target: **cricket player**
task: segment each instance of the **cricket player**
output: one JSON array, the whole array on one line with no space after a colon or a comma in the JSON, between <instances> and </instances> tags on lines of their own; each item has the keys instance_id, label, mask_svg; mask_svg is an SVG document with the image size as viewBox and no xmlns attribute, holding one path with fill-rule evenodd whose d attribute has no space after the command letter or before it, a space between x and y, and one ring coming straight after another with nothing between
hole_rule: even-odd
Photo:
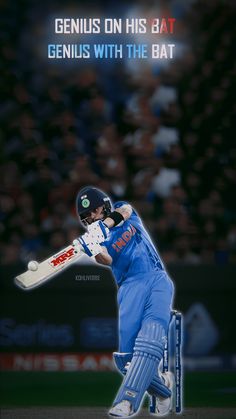
<instances>
[{"instance_id":1,"label":"cricket player","mask_svg":"<svg viewBox=\"0 0 236 419\"><path fill-rule=\"evenodd\" d=\"M166 416L170 410L172 403L172 390L173 381L171 372L164 373L158 373L158 367L163 355L164 344L167 336L171 313L173 294L173 285L167 273L160 257L138 214L128 203L118 202L113 205L107 195L100 190L93 187L86 187L81 190L77 197L77 210L81 221L87 228L87 233L78 239L84 250L90 256L95 256L97 262L111 267L114 276L118 286L119 330L119 352L114 352L114 360L118 370L125 376L112 406L109 412L109 416L122 417L128 417L134 415L139 409L146 391L156 397L156 416Z\"/></svg>"}]
</instances>

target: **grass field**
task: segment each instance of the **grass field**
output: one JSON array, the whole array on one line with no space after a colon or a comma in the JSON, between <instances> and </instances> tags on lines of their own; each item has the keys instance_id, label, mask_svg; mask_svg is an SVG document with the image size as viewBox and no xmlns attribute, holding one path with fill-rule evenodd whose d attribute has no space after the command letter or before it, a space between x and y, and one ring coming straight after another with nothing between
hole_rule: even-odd
<instances>
[{"instance_id":1,"label":"grass field","mask_svg":"<svg viewBox=\"0 0 236 419\"><path fill-rule=\"evenodd\" d=\"M32 407L24 408L16 407L14 408L1 409L1 419L106 419L111 418L108 414L108 407ZM236 419L236 409L232 408L198 408L186 408L181 415L184 419ZM140 410L135 418L139 419L150 419L155 417L149 415L148 409L145 408ZM167 418L177 419L177 415L173 412L164 417Z\"/></svg>"},{"instance_id":2,"label":"grass field","mask_svg":"<svg viewBox=\"0 0 236 419\"><path fill-rule=\"evenodd\" d=\"M0 403L1 407L58 406L64 407L68 406L109 406L111 403L117 391L121 378L118 373L110 372L44 372L1 372L0 377ZM184 381L184 404L185 408L192 407L208 407L221 408L236 407L236 372L192 372L185 374Z\"/></svg>"}]
</instances>

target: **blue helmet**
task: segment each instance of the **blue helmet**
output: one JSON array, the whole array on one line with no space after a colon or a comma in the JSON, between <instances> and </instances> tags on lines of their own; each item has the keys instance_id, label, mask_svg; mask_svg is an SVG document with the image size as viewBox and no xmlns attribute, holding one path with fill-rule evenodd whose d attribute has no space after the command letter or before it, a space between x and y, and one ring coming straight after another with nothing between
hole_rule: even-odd
<instances>
[{"instance_id":1,"label":"blue helmet","mask_svg":"<svg viewBox=\"0 0 236 419\"><path fill-rule=\"evenodd\" d=\"M76 201L76 206L78 215L81 221L86 225L86 219L90 214L90 212L103 205L104 211L104 218L110 214L112 208L112 204L110 198L102 191L94 187L85 187L79 191Z\"/></svg>"}]
</instances>

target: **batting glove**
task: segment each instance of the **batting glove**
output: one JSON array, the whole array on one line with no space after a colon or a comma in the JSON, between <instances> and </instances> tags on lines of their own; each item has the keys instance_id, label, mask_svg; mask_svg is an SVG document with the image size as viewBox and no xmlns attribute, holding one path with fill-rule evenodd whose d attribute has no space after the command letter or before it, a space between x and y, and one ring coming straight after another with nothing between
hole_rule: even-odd
<instances>
[{"instance_id":1,"label":"batting glove","mask_svg":"<svg viewBox=\"0 0 236 419\"><path fill-rule=\"evenodd\" d=\"M100 220L98 220L88 226L88 233L93 239L95 241L100 244L106 240L109 234L109 228Z\"/></svg>"},{"instance_id":2,"label":"batting glove","mask_svg":"<svg viewBox=\"0 0 236 419\"><path fill-rule=\"evenodd\" d=\"M82 250L90 257L95 256L103 251L99 243L93 241L93 240L88 233L85 233L85 234L72 242L76 249L77 247L81 248L82 245Z\"/></svg>"},{"instance_id":3,"label":"batting glove","mask_svg":"<svg viewBox=\"0 0 236 419\"><path fill-rule=\"evenodd\" d=\"M108 228L103 222L99 220L88 226L88 232L83 235L77 239L73 241L73 245L76 246L82 246L84 252L89 256L95 256L100 253L102 252L102 247L101 249L100 243L104 242L108 236L109 232Z\"/></svg>"}]
</instances>

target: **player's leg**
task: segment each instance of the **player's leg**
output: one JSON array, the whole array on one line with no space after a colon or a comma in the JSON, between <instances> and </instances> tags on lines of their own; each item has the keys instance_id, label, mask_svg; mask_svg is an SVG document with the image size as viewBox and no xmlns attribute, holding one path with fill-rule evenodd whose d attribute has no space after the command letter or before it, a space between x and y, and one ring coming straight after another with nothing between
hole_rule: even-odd
<instances>
[{"instance_id":1,"label":"player's leg","mask_svg":"<svg viewBox=\"0 0 236 419\"><path fill-rule=\"evenodd\" d=\"M160 396L164 398L170 397L171 395L171 390L165 385L165 381L160 377L158 373L156 373L152 380L150 385L147 390L149 394L155 397ZM114 352L113 355L114 361L117 368L122 374L122 375L126 375L128 369L130 365L133 355L132 353L124 353Z\"/></svg>"},{"instance_id":2,"label":"player's leg","mask_svg":"<svg viewBox=\"0 0 236 419\"><path fill-rule=\"evenodd\" d=\"M142 280L131 280L121 286L118 292L119 320L119 353L133 353L134 344L142 323L145 305L147 298L147 290Z\"/></svg>"},{"instance_id":3,"label":"player's leg","mask_svg":"<svg viewBox=\"0 0 236 419\"><path fill-rule=\"evenodd\" d=\"M130 363L132 358L133 346L141 324L141 319L143 319L145 314L146 306L150 306L149 297L150 292L146 283L142 281L136 281L129 284L125 284L123 288L119 290L118 297L118 301L120 308L119 312L120 314L119 318L120 340L120 352L114 353L114 359L118 369L125 375L127 371L127 363ZM152 394L161 396L165 398L170 397L171 393L170 391L158 374L155 374L151 383L148 389L151 395ZM168 324L168 318L165 323ZM131 311L133 315L130 315Z\"/></svg>"},{"instance_id":4,"label":"player's leg","mask_svg":"<svg viewBox=\"0 0 236 419\"><path fill-rule=\"evenodd\" d=\"M129 366L133 356L133 350L136 338L141 327L145 303L147 296L147 290L143 282L142 278L130 278L128 282L126 282L119 288L118 295L119 317L119 352L114 353L114 361L119 371L124 375L127 373L128 366ZM112 408L109 413L114 416L129 416L129 403L128 406L123 405L121 413L117 410L114 412Z\"/></svg>"},{"instance_id":5,"label":"player's leg","mask_svg":"<svg viewBox=\"0 0 236 419\"><path fill-rule=\"evenodd\" d=\"M151 395L158 395L156 402L156 415L161 416L167 414L171 407L171 396L172 378L167 374L161 378L158 373L158 367L163 354L164 344L167 334L170 318L171 307L173 294L173 285L166 276L152 277L145 286L148 291L143 313L143 321L141 329L135 342L134 352L132 360L128 369L123 364L123 371L126 376L114 402L114 407L110 410L110 414L116 416L130 416L137 411L147 388ZM125 354L123 358L123 362L129 361L129 354Z\"/></svg>"},{"instance_id":6,"label":"player's leg","mask_svg":"<svg viewBox=\"0 0 236 419\"><path fill-rule=\"evenodd\" d=\"M162 358L165 338L165 331L163 326L157 322L149 321L147 322L143 322L141 329L135 341L133 357L125 377L114 402L114 406L109 413L113 416L124 416L122 417L130 416L138 410L145 393L156 373L159 363Z\"/></svg>"},{"instance_id":7,"label":"player's leg","mask_svg":"<svg viewBox=\"0 0 236 419\"><path fill-rule=\"evenodd\" d=\"M166 275L161 275L157 278L153 278L152 285L152 291L149 295L148 303L145 308L144 321L149 321L151 320L159 322L163 325L167 339L169 324L171 317L172 302L174 291L173 284ZM172 406L172 399L173 377L172 373L168 372L159 374L158 369L152 382L152 386L154 383L154 393L152 388L148 389L149 394L155 398L152 403L156 411L150 410L158 416L164 416L169 412ZM163 393L158 390L160 379L165 388Z\"/></svg>"}]
</instances>

